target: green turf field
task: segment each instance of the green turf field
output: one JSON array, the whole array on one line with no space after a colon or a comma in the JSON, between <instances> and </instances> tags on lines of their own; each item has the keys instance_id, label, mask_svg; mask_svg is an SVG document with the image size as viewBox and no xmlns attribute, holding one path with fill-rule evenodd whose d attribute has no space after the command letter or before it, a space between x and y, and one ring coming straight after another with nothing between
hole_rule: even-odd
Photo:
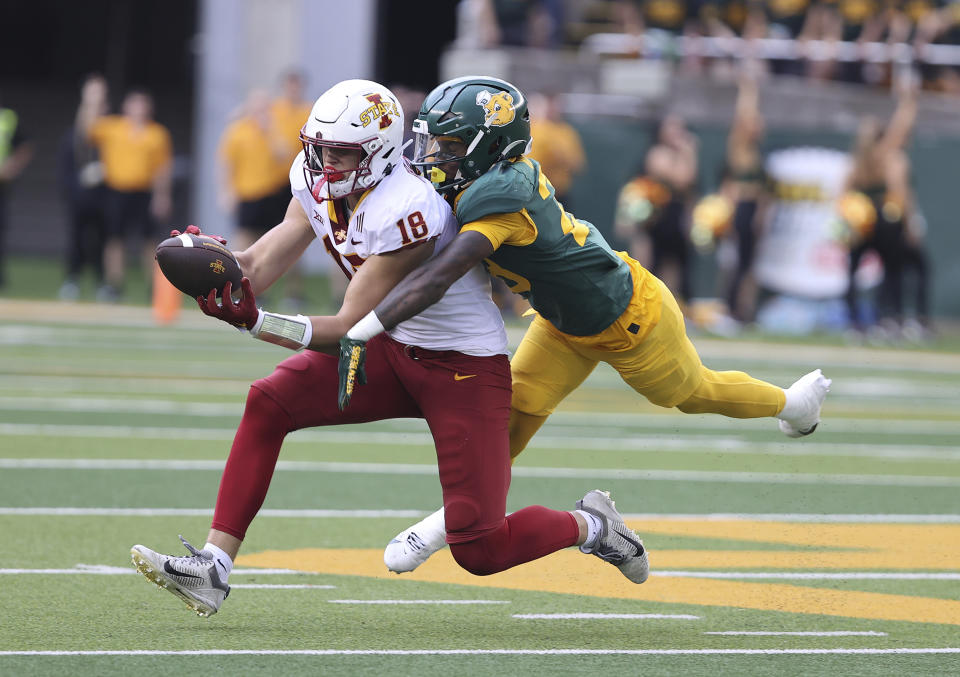
<instances>
[{"instance_id":1,"label":"green turf field","mask_svg":"<svg viewBox=\"0 0 960 677\"><path fill-rule=\"evenodd\" d=\"M787 440L771 421L738 421L659 410L638 399L603 365L563 405L516 464L509 509L535 503L566 510L590 488L609 489L651 551L652 576L643 586L632 585L611 566L572 550L493 576L479 579L459 571L445 550L411 575L387 575L381 548L397 531L439 506L439 486L428 433L423 422L410 420L297 432L287 442L263 512L253 524L230 584L234 587L219 614L204 620L133 572L128 552L133 543L178 553L178 534L203 545L219 478L249 385L288 353L250 339L187 308L176 326L154 327L147 308L0 301L0 675L230 674L558 675L599 673L625 675L944 675L960 673L960 355L950 351L873 349L818 342L694 340L713 368L743 369L784 386L815 366L834 379L822 426L811 439Z\"/></svg>"}]
</instances>

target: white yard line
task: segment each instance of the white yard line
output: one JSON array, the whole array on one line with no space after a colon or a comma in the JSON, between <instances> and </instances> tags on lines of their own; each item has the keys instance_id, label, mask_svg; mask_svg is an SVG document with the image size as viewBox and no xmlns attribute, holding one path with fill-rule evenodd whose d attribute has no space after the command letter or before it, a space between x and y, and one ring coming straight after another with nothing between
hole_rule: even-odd
<instances>
[{"instance_id":1,"label":"white yard line","mask_svg":"<svg viewBox=\"0 0 960 677\"><path fill-rule=\"evenodd\" d=\"M787 473L722 471L612 469L553 467L521 467L512 468L513 477L572 479L641 480L723 483L752 483L932 487L960 487L960 477L925 476L921 475L894 475ZM222 470L224 461L124 459L0 459L0 468L22 469L27 468L96 470L162 470L173 471ZM319 472L328 473L437 476L438 472L435 464L403 464L291 461L279 461L275 471Z\"/></svg>"},{"instance_id":2,"label":"white yard line","mask_svg":"<svg viewBox=\"0 0 960 677\"><path fill-rule=\"evenodd\" d=\"M804 441L800 443L783 440L778 436L768 441L745 440L737 437L661 435L635 435L628 431L619 436L599 437L586 428L578 431L582 436L539 435L531 441L530 448L647 452L667 450L679 453L706 454L754 454L795 457L817 456L870 458L894 460L929 460L960 461L960 451L954 444L901 444L897 442L855 443ZM231 441L237 431L232 428L144 427L100 425L77 425L0 423L0 436L33 436L110 439L142 439L196 441ZM294 432L286 442L314 444L347 444L401 446L433 446L433 438L427 432L375 432L314 429Z\"/></svg>"},{"instance_id":3,"label":"white yard line","mask_svg":"<svg viewBox=\"0 0 960 677\"><path fill-rule=\"evenodd\" d=\"M784 632L772 630L769 631L759 630L748 632L742 632L738 630L727 630L723 632L704 632L703 635L726 635L744 637L886 637L888 633L871 630L857 631L859 630L832 630L821 632L812 631L808 632Z\"/></svg>"},{"instance_id":4,"label":"white yard line","mask_svg":"<svg viewBox=\"0 0 960 677\"><path fill-rule=\"evenodd\" d=\"M497 605L510 604L510 601L490 600L453 600L449 599L429 600L425 599L407 600L389 599L369 600L347 599L337 599L333 600L327 600L329 603L351 605Z\"/></svg>"},{"instance_id":5,"label":"white yard line","mask_svg":"<svg viewBox=\"0 0 960 677\"><path fill-rule=\"evenodd\" d=\"M166 508L86 508L64 507L0 507L0 515L90 516L112 516L116 517L139 516L147 517L180 516L193 517L212 516L214 509ZM430 511L418 510L349 510L327 509L262 509L257 513L258 517L303 518L359 518L363 519L400 518L414 519L427 515Z\"/></svg>"},{"instance_id":6,"label":"white yard line","mask_svg":"<svg viewBox=\"0 0 960 677\"><path fill-rule=\"evenodd\" d=\"M714 415L691 415L666 412L662 413L640 412L622 413L558 411L550 416L543 431L547 431L552 427L591 427L595 430L597 425L610 426L628 426L632 428L655 427L671 428L677 431L693 429L726 432L769 428L771 421L763 419L746 419L736 420ZM897 433L915 435L925 435L960 434L960 421L935 419L919 420L913 416L909 418L887 417L880 419L826 416L823 425L829 425L830 432L885 433Z\"/></svg>"},{"instance_id":7,"label":"white yard line","mask_svg":"<svg viewBox=\"0 0 960 677\"><path fill-rule=\"evenodd\" d=\"M738 572L705 570L699 571L672 571L668 570L660 571L654 570L650 575L660 577L722 579L745 580L763 580L767 579L788 580L950 580L960 580L960 572L897 572L893 573L885 572Z\"/></svg>"},{"instance_id":8,"label":"white yard line","mask_svg":"<svg viewBox=\"0 0 960 677\"><path fill-rule=\"evenodd\" d=\"M555 614L512 614L513 618L521 619L542 620L590 619L657 619L680 620L700 620L699 616L683 614L641 614L619 613L557 613Z\"/></svg>"},{"instance_id":9,"label":"white yard line","mask_svg":"<svg viewBox=\"0 0 960 677\"><path fill-rule=\"evenodd\" d=\"M231 655L332 656L345 655L368 656L471 655L703 655L821 655L825 654L852 655L881 655L904 654L916 655L933 654L960 654L960 647L911 648L821 648L791 649L554 649L421 649L417 650L383 649L340 650L336 649L271 650L243 649L165 650L71 650L0 651L0 657L5 656L169 656L173 655L194 656Z\"/></svg>"},{"instance_id":10,"label":"white yard line","mask_svg":"<svg viewBox=\"0 0 960 677\"><path fill-rule=\"evenodd\" d=\"M864 514L726 513L622 513L627 520L658 521L748 521L814 523L882 523L925 524L960 524L960 514ZM111 516L116 517L211 516L214 509L166 508L107 508L85 507L0 507L0 515L23 516ZM370 519L393 518L418 518L428 515L432 511L411 509L399 510L280 509L263 509L258 512L258 517L289 518L351 518Z\"/></svg>"},{"instance_id":11,"label":"white yard line","mask_svg":"<svg viewBox=\"0 0 960 677\"><path fill-rule=\"evenodd\" d=\"M0 410L23 411L107 413L117 413L195 416L239 416L243 410L243 402L184 401L180 399L64 396L60 394L62 390L51 389L49 395L0 395ZM906 379L882 379L866 377L853 382L848 382L835 385L831 391L830 398L861 399L887 399L910 400L922 399L960 401L960 396L954 384L945 382L919 383ZM633 415L620 415L619 420L621 424ZM632 394L626 389L623 396L629 398Z\"/></svg>"},{"instance_id":12,"label":"white yard line","mask_svg":"<svg viewBox=\"0 0 960 677\"><path fill-rule=\"evenodd\" d=\"M0 575L129 575L138 573L135 569L126 567L117 567L105 565L94 565L78 564L73 568L65 568L61 569L51 568L44 569L14 568L0 568ZM278 568L249 569L245 568L236 568L231 571L231 575L314 575L315 572Z\"/></svg>"},{"instance_id":13,"label":"white yard line","mask_svg":"<svg viewBox=\"0 0 960 677\"><path fill-rule=\"evenodd\" d=\"M769 572L752 571L748 572L705 570L688 571L654 570L651 575L655 577L669 577L747 580L947 580L960 580L960 572ZM72 568L36 568L0 568L0 575L128 575L137 573L133 568L79 564ZM393 604L462 603L466 604L483 603L502 603L485 601L375 600L330 600L335 603L376 604ZM298 574L313 575L314 572L285 569L240 569L231 571L236 575L294 575ZM547 614L543 615L518 615L517 618L602 617L621 617L617 615L597 614L588 616ZM681 615L669 615L629 614L622 617L639 618L655 617L674 618L698 618ZM269 585L245 584L241 587L273 587ZM302 587L321 588L333 588L333 586L321 586L309 584ZM297 587L286 585L278 587Z\"/></svg>"},{"instance_id":14,"label":"white yard line","mask_svg":"<svg viewBox=\"0 0 960 677\"><path fill-rule=\"evenodd\" d=\"M213 403L205 401L185 402L179 399L133 399L121 397L59 397L55 395L71 389L90 388L92 379L32 376L28 378L10 377L6 379L19 390L52 395L0 397L0 409L104 413L126 412L165 415L172 414L187 417L241 416L243 403ZM662 427L680 430L705 430L726 433L769 427L770 422L765 420L733 420L717 416L670 413L655 413L639 411L624 413L558 411L551 416L544 431L563 429L565 433L582 427L594 432L597 425L625 427L635 429ZM915 417L872 419L830 416L827 421L831 432L894 433L917 435L960 434L960 422L947 420L919 420ZM236 391L235 382L205 380L195 384L159 379L120 380L94 377L92 381L104 389L111 388L124 392L171 394L195 393L209 396L211 387L218 393ZM397 419L369 425L381 427L386 426L404 432L424 432L427 424L419 419Z\"/></svg>"}]
</instances>

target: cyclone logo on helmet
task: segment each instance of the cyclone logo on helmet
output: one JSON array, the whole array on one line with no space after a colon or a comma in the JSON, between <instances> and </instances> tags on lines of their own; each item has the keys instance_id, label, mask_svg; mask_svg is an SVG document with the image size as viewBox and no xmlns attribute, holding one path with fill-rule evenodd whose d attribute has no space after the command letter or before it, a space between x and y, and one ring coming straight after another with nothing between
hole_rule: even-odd
<instances>
[{"instance_id":1,"label":"cyclone logo on helmet","mask_svg":"<svg viewBox=\"0 0 960 677\"><path fill-rule=\"evenodd\" d=\"M491 93L485 89L477 94L476 101L477 105L482 106L485 112L485 124L488 126L503 126L508 124L514 120L516 115L513 105L513 98L510 93L503 91Z\"/></svg>"}]
</instances>

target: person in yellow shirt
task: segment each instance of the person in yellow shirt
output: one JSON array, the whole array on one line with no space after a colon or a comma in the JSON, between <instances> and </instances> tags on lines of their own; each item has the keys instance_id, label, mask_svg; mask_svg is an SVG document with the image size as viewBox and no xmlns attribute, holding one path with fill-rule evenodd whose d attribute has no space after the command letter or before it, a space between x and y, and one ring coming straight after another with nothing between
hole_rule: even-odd
<instances>
[{"instance_id":1,"label":"person in yellow shirt","mask_svg":"<svg viewBox=\"0 0 960 677\"><path fill-rule=\"evenodd\" d=\"M124 97L121 115L106 115L95 118L88 129L88 137L98 148L103 166L106 189L106 241L104 247L104 272L106 283L98 292L98 300L116 302L121 298L125 278L125 239L130 236L136 237L143 244L144 270L152 270L155 241L160 232L156 222L169 220L171 209L172 145L169 130L153 120L153 101L150 94L142 90L132 90Z\"/></svg>"},{"instance_id":2,"label":"person in yellow shirt","mask_svg":"<svg viewBox=\"0 0 960 677\"><path fill-rule=\"evenodd\" d=\"M276 151L285 161L288 169L302 149L300 138L300 132L310 113L313 103L304 99L305 81L304 75L299 70L291 69L282 74L280 85L281 95L272 102L270 112L272 120ZM284 292L288 305L299 307L303 305L303 280L302 265L298 265L290 269L285 279ZM328 279L330 283L332 296L341 300L345 291L345 279L338 269L330 267ZM285 191L284 209L289 198L289 191Z\"/></svg>"},{"instance_id":3,"label":"person in yellow shirt","mask_svg":"<svg viewBox=\"0 0 960 677\"><path fill-rule=\"evenodd\" d=\"M586 160L580 136L576 129L564 119L562 104L557 94L545 93L531 98L531 112L530 129L533 142L531 149L527 156L539 162L543 174L549 178L555 189L557 199L571 210L569 192L576 176L585 168Z\"/></svg>"},{"instance_id":4,"label":"person in yellow shirt","mask_svg":"<svg viewBox=\"0 0 960 677\"><path fill-rule=\"evenodd\" d=\"M241 116L228 125L221 139L219 151L221 192L221 208L235 215L237 232L233 239L237 249L244 249L282 220L290 197L288 178L290 162L285 151L281 151L270 112L270 99L265 91L257 89L249 93Z\"/></svg>"},{"instance_id":5,"label":"person in yellow shirt","mask_svg":"<svg viewBox=\"0 0 960 677\"><path fill-rule=\"evenodd\" d=\"M285 72L281 80L281 95L270 104L270 114L277 145L277 151L281 157L286 159L286 163L288 167L302 149L299 134L312 108L312 102L305 100L304 95L305 83L303 75L297 69Z\"/></svg>"}]
</instances>

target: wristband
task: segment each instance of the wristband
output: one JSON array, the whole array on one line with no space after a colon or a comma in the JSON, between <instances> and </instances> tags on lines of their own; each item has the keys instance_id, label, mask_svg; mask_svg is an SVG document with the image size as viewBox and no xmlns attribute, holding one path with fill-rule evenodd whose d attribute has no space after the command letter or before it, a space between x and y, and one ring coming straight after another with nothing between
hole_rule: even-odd
<instances>
[{"instance_id":1,"label":"wristband","mask_svg":"<svg viewBox=\"0 0 960 677\"><path fill-rule=\"evenodd\" d=\"M353 326L346 334L346 338L365 341L369 340L375 336L386 330L375 312L372 310Z\"/></svg>"},{"instance_id":2,"label":"wristband","mask_svg":"<svg viewBox=\"0 0 960 677\"><path fill-rule=\"evenodd\" d=\"M261 340L295 350L301 350L309 346L312 340L312 324L309 318L303 315L291 316L271 313L258 309L258 319L254 325L249 331L252 336Z\"/></svg>"}]
</instances>

